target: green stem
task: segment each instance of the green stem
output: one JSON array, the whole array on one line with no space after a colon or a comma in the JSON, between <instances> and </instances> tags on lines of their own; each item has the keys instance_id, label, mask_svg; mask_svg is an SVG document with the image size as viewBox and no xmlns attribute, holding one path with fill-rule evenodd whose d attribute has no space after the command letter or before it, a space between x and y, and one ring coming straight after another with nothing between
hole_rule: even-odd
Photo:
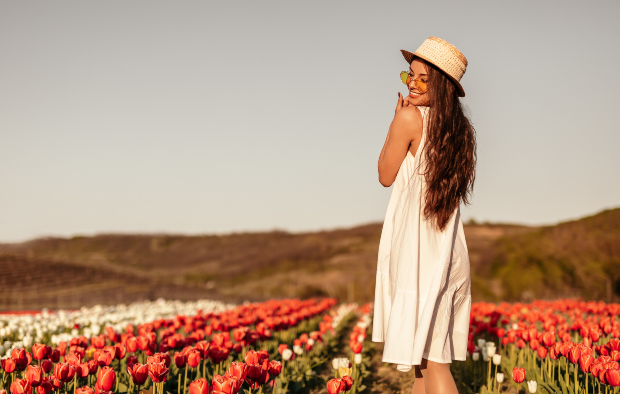
<instances>
[{"instance_id":1,"label":"green stem","mask_svg":"<svg viewBox=\"0 0 620 394\"><path fill-rule=\"evenodd\" d=\"M185 369L185 373L184 384L183 394L186 394L187 384L187 371L188 367L186 365Z\"/></svg>"}]
</instances>

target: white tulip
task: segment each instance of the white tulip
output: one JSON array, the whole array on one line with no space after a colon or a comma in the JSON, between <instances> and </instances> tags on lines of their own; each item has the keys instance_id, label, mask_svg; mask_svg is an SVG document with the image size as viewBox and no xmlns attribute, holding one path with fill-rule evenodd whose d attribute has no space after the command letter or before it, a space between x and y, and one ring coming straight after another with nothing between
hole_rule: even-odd
<instances>
[{"instance_id":1,"label":"white tulip","mask_svg":"<svg viewBox=\"0 0 620 394\"><path fill-rule=\"evenodd\" d=\"M365 339L364 335L359 335L357 339L357 340L359 343L363 343Z\"/></svg>"},{"instance_id":2,"label":"white tulip","mask_svg":"<svg viewBox=\"0 0 620 394\"><path fill-rule=\"evenodd\" d=\"M0 356L3 356L5 352L5 348L2 346L0 346Z\"/></svg>"},{"instance_id":3,"label":"white tulip","mask_svg":"<svg viewBox=\"0 0 620 394\"><path fill-rule=\"evenodd\" d=\"M484 352L482 353L483 359L483 361L487 362L490 361L490 358L488 354Z\"/></svg>"},{"instance_id":4,"label":"white tulip","mask_svg":"<svg viewBox=\"0 0 620 394\"><path fill-rule=\"evenodd\" d=\"M496 379L498 383L502 383L504 380L504 374L502 373L497 373L496 375Z\"/></svg>"},{"instance_id":5,"label":"white tulip","mask_svg":"<svg viewBox=\"0 0 620 394\"><path fill-rule=\"evenodd\" d=\"M289 349L288 348L283 350L282 355L283 360L288 361L292 356L293 352Z\"/></svg>"},{"instance_id":6,"label":"white tulip","mask_svg":"<svg viewBox=\"0 0 620 394\"><path fill-rule=\"evenodd\" d=\"M485 345L486 341L484 339L480 338L478 340L478 347L481 348L485 347Z\"/></svg>"},{"instance_id":7,"label":"white tulip","mask_svg":"<svg viewBox=\"0 0 620 394\"><path fill-rule=\"evenodd\" d=\"M513 323L512 328L512 329L517 330L519 327L517 323Z\"/></svg>"},{"instance_id":8,"label":"white tulip","mask_svg":"<svg viewBox=\"0 0 620 394\"><path fill-rule=\"evenodd\" d=\"M495 346L488 346L486 349L486 353L489 358L494 356L496 352L496 350Z\"/></svg>"},{"instance_id":9,"label":"white tulip","mask_svg":"<svg viewBox=\"0 0 620 394\"><path fill-rule=\"evenodd\" d=\"M77 337L79 334L79 330L74 328L73 330L72 328L71 334L73 337Z\"/></svg>"},{"instance_id":10,"label":"white tulip","mask_svg":"<svg viewBox=\"0 0 620 394\"><path fill-rule=\"evenodd\" d=\"M529 393L533 394L536 393L537 389L537 382L535 381L529 381L527 382Z\"/></svg>"},{"instance_id":11,"label":"white tulip","mask_svg":"<svg viewBox=\"0 0 620 394\"><path fill-rule=\"evenodd\" d=\"M478 361L480 357L480 353L478 352L474 352L472 356L473 361Z\"/></svg>"},{"instance_id":12,"label":"white tulip","mask_svg":"<svg viewBox=\"0 0 620 394\"><path fill-rule=\"evenodd\" d=\"M360 364L362 363L362 355L360 354L355 354L354 359L355 364L359 365Z\"/></svg>"},{"instance_id":13,"label":"white tulip","mask_svg":"<svg viewBox=\"0 0 620 394\"><path fill-rule=\"evenodd\" d=\"M303 354L303 348L301 346L295 345L294 344L293 349L294 353L299 355Z\"/></svg>"},{"instance_id":14,"label":"white tulip","mask_svg":"<svg viewBox=\"0 0 620 394\"><path fill-rule=\"evenodd\" d=\"M494 365L500 365L501 361L501 355L499 354L494 354L492 360Z\"/></svg>"},{"instance_id":15,"label":"white tulip","mask_svg":"<svg viewBox=\"0 0 620 394\"><path fill-rule=\"evenodd\" d=\"M23 339L23 343L24 347L31 347L33 343L33 338L30 336L25 336Z\"/></svg>"},{"instance_id":16,"label":"white tulip","mask_svg":"<svg viewBox=\"0 0 620 394\"><path fill-rule=\"evenodd\" d=\"M334 358L332 361L332 365L333 369L338 369L340 365L340 361L339 358Z\"/></svg>"},{"instance_id":17,"label":"white tulip","mask_svg":"<svg viewBox=\"0 0 620 394\"><path fill-rule=\"evenodd\" d=\"M310 345L313 346L315 342L312 338L309 338L307 342L309 346Z\"/></svg>"}]
</instances>

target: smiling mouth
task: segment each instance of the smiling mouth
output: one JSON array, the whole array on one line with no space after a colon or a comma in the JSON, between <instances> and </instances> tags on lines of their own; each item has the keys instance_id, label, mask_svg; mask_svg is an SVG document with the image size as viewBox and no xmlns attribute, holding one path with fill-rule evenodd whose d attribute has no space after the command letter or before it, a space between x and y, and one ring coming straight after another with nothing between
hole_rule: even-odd
<instances>
[{"instance_id":1,"label":"smiling mouth","mask_svg":"<svg viewBox=\"0 0 620 394\"><path fill-rule=\"evenodd\" d=\"M416 96L414 97L421 96L421 94L419 93L413 92L415 91L410 91L410 96Z\"/></svg>"}]
</instances>

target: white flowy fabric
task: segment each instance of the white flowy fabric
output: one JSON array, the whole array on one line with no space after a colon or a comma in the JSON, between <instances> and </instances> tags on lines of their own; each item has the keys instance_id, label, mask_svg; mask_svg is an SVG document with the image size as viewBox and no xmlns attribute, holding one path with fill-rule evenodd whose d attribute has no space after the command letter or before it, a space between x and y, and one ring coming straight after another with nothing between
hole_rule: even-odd
<instances>
[{"instance_id":1,"label":"white flowy fabric","mask_svg":"<svg viewBox=\"0 0 620 394\"><path fill-rule=\"evenodd\" d=\"M372 341L385 343L382 361L397 364L397 369L406 372L414 365L420 365L422 358L432 361L442 363L466 359L471 303L471 285L469 259L463 228L458 207L443 231L439 231L424 217L423 194L425 182L422 172L424 168L424 143L426 138L429 107L418 107L423 116L423 136L415 157L408 152L397 174L389 202L380 241L376 282Z\"/></svg>"}]
</instances>

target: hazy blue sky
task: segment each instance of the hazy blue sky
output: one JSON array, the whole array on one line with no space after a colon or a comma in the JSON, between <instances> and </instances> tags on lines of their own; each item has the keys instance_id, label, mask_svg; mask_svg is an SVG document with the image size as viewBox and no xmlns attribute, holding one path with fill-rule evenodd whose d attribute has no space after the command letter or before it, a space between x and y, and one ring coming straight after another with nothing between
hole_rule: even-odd
<instances>
[{"instance_id":1,"label":"hazy blue sky","mask_svg":"<svg viewBox=\"0 0 620 394\"><path fill-rule=\"evenodd\" d=\"M399 49L415 50L428 36L438 36L456 45L470 61L462 81L478 138L478 169L473 204L462 212L465 219L541 224L574 218L620 205L620 1L456 1L452 2L328 1L148 1L1 1L0 6L0 241L18 241L38 236L126 232L214 233L277 228L298 231L348 226L383 219L390 191L378 183L376 163L394 112L398 91L407 91L397 75L407 67Z\"/></svg>"}]
</instances>

